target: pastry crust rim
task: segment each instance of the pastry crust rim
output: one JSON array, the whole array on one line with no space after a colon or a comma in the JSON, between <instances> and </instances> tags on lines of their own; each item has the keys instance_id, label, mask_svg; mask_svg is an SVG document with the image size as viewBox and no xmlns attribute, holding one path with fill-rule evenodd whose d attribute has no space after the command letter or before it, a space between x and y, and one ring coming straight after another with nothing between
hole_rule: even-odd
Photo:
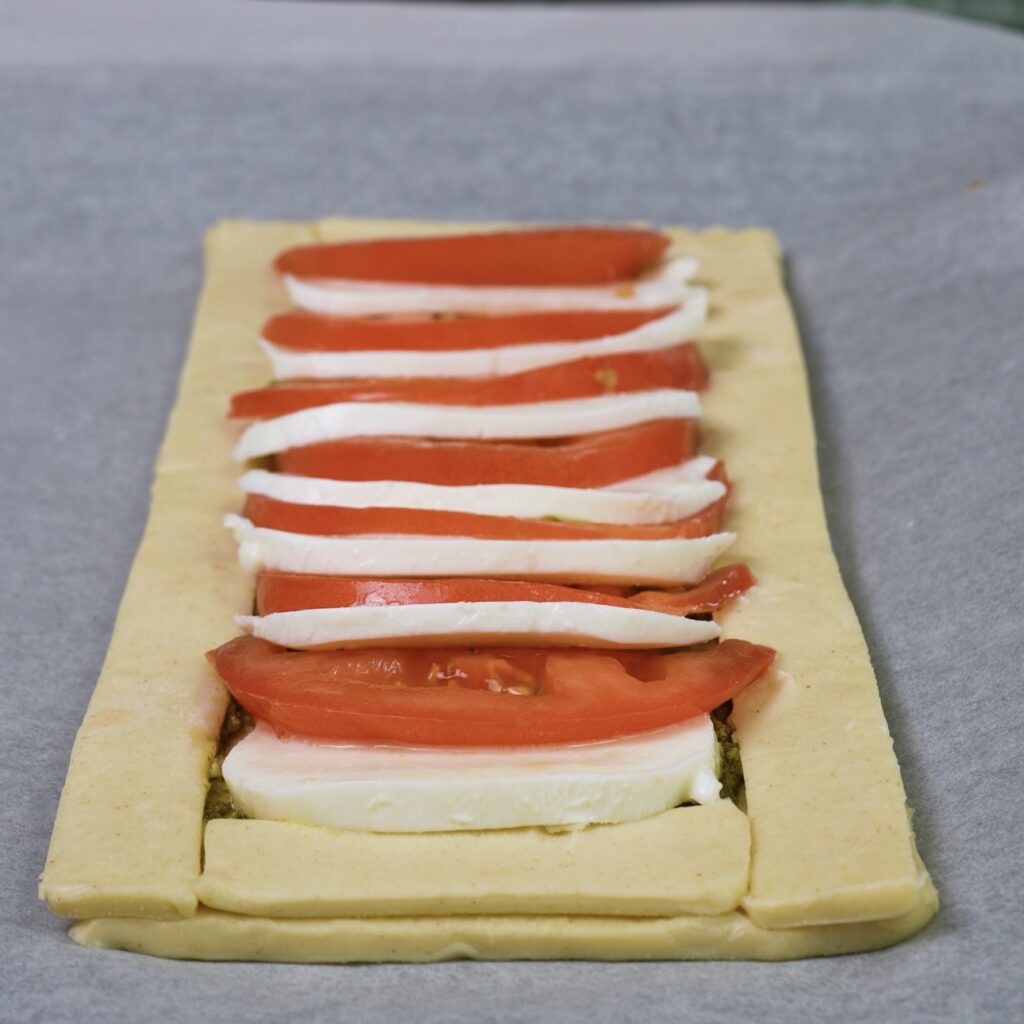
<instances>
[{"instance_id":1,"label":"pastry crust rim","mask_svg":"<svg viewBox=\"0 0 1024 1024\"><path fill-rule=\"evenodd\" d=\"M921 927L933 914L937 905L933 887L916 858L909 822L904 815L902 834L891 815L886 827L895 834L893 847L902 844L906 847L894 878L879 878L873 897L868 898L863 884L855 882L844 891L842 886L833 885L819 900L794 900L791 894L782 893L777 897L759 881L757 855L752 864L752 886L743 904L743 911L734 911L729 914L676 918L651 918L642 923L682 921L689 930L703 921L711 933L729 920L734 926L747 920L752 934L786 932L793 936L809 927L825 941L820 928L846 929L847 941L855 941L854 934L870 944L858 948L873 948L872 928L865 928L864 922L879 924L876 932L890 936L903 923L907 931L890 940L894 942ZM195 853L191 863L178 862L174 874L155 885L129 881L119 886L107 880L97 884L89 879L90 862L68 856L68 835L58 841L58 830L67 820L63 796L49 862L41 883L41 894L56 912L90 920L74 927L75 940L91 944L103 944L119 931L110 922L119 918L109 918L112 909L117 910L122 921L131 920L132 928L121 927L122 934L144 935L148 921L152 927L153 949L162 941L158 936L167 934L171 918L180 917L200 922L199 927L209 929L210 914L215 914L225 929L238 928L250 933L256 921L281 921L277 919L227 914L200 908L196 893L196 885L200 876L200 822L195 829ZM673 232L677 243L736 253L756 266L752 276L754 284L752 302L769 300L782 305L782 328L772 328L783 333L787 316L792 337L784 340L789 344L788 363L784 368L799 395L801 391L805 408L798 410L807 420L809 411L801 354L781 282L778 245L770 234L754 229L739 232L711 229L696 235L678 230ZM205 480L203 467L195 465L193 451L190 456L188 441L206 445L210 442L192 430L183 443L175 444L172 432L181 420L188 427L194 427L194 413L201 409L199 420L209 420L209 404L215 398L194 370L192 353L183 373L182 388L157 469L157 477L154 487L154 504L146 534L161 528L158 505L171 510L179 473L198 473L201 485ZM195 681L179 712L180 723L186 730L193 750L181 775L195 775L195 769L211 756L219 721L223 713L223 696L216 683L208 677ZM401 233L405 230L427 231L461 229L467 225L408 224L401 222L359 222L325 221L312 225L278 225L282 230L320 237L381 233ZM756 688L756 693L737 704L738 731L745 760L748 752L744 737L756 747L762 711L769 720L777 704L786 702L784 697L774 701L772 691L786 692L786 679L776 676L769 685ZM103 695L98 684L97 693L89 710L72 759L69 781L76 770L76 756L82 743L103 730L96 724L103 721ZM802 497L821 506L813 458L814 432L801 438L810 453L813 472L809 480L798 471L786 483L803 489ZM745 282L728 282L725 287L713 290L713 302L720 313L734 311L738 304L733 302L733 293L743 294ZM239 222L225 222L213 228L208 238L208 253L227 234L252 231L259 233L260 226ZM744 625L751 619L748 606L739 615L726 617L728 628L724 635L736 634L754 640ZM194 807L204 788L204 779L193 779L187 790L178 782L183 804ZM353 934L360 930L351 922L396 921L402 918L320 918L318 924L334 920L343 931L346 926ZM206 493L223 500L225 481L216 476L198 489L201 498ZM497 958L503 954L500 945L481 941L473 952L459 955L484 955ZM504 921L522 924L529 916L511 915L506 917L474 918L479 923L490 921L499 932ZM465 919L455 916L434 917L424 916L414 920L433 923L430 928L442 928L445 921L464 923ZM899 792L892 793L891 777L883 780L888 787L886 797L890 804L904 804L897 770L895 777ZM210 280L208 280L193 339L194 352L205 309L208 314ZM826 531L824 535L826 545L825 560L836 574L841 599L849 603L835 569ZM214 331L222 321L230 323L232 316L221 311L201 325ZM603 918L579 917L580 921L619 921L624 937L634 928L623 923L629 919L619 917ZM70 842L74 843L76 830L81 833L81 816L73 813L70 828ZM243 377L255 367L252 357L245 354L239 362ZM847 903L850 896L862 898L863 908L859 915L851 912ZM807 926L806 917L822 919L823 911L826 918L831 914L832 923ZM757 836L758 815L756 794L750 820ZM546 928L557 918L545 915L533 918ZM778 958L770 950L775 939L764 939L766 958ZM585 957L590 940L581 938L577 944ZM751 952L743 955L757 958L757 942L751 939ZM225 284L228 292L240 282L228 280ZM687 958L701 954L681 948ZM738 478L741 488L750 483L742 475ZM862 647L863 641L854 618L854 627ZM225 370L229 369L229 361L215 364ZM723 371L727 376L732 369L727 360ZM636 943L624 938L624 950ZM707 947L709 956L722 955L714 953L711 942ZM212 528L216 528L216 512L212 512ZM792 955L814 955L813 950ZM130 596L130 585L124 601L127 605ZM96 736L98 743L112 742ZM270 933L281 931L267 926ZM306 929L312 942L312 929ZM119 612L118 629L122 625ZM709 396L714 403L714 391ZM566 936L573 930L567 927ZM713 365L713 373L720 368ZM228 589L237 593L235 586Z\"/></svg>"}]
</instances>

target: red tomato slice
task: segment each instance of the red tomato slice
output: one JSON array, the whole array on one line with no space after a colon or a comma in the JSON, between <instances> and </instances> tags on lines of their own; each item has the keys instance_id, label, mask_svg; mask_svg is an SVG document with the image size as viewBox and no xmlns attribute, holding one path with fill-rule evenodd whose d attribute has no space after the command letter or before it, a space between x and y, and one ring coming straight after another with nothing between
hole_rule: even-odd
<instances>
[{"instance_id":1,"label":"red tomato slice","mask_svg":"<svg viewBox=\"0 0 1024 1024\"><path fill-rule=\"evenodd\" d=\"M628 600L632 606L680 614L699 614L713 612L726 606L755 585L756 580L748 567L741 562L719 568L708 574L702 582L692 587L663 590L643 590L638 588L612 584L588 584L579 586L588 592Z\"/></svg>"},{"instance_id":2,"label":"red tomato slice","mask_svg":"<svg viewBox=\"0 0 1024 1024\"><path fill-rule=\"evenodd\" d=\"M518 518L439 510L380 507L359 508L289 503L258 494L249 494L246 501L244 515L256 526L293 533L323 536L342 536L406 534L426 536L454 536L510 540L589 540L611 538L639 540L655 540L706 536L719 531L724 520L726 501L724 497L694 515L670 524L646 525L594 524Z\"/></svg>"},{"instance_id":3,"label":"red tomato slice","mask_svg":"<svg viewBox=\"0 0 1024 1024\"><path fill-rule=\"evenodd\" d=\"M310 279L335 279L435 285L501 286L601 286L631 279L658 263L670 241L657 231L627 228L572 227L436 236L381 239L301 246L281 253L273 264L279 273Z\"/></svg>"},{"instance_id":4,"label":"red tomato slice","mask_svg":"<svg viewBox=\"0 0 1024 1024\"><path fill-rule=\"evenodd\" d=\"M264 325L261 337L277 346L295 350L325 352L348 352L374 350L443 351L485 349L538 343L588 341L629 332L671 313L674 306L649 310L575 311L448 317L403 317L369 318L330 316L303 311L292 311L272 317Z\"/></svg>"},{"instance_id":5,"label":"red tomato slice","mask_svg":"<svg viewBox=\"0 0 1024 1024\"><path fill-rule=\"evenodd\" d=\"M393 480L431 483L454 486L482 484L519 483L571 487L602 487L680 463L694 455L697 441L697 423L693 420L657 420L631 427L574 438L542 442L436 441L403 437L346 439L289 449L275 456L277 469L285 473L350 481Z\"/></svg>"},{"instance_id":6,"label":"red tomato slice","mask_svg":"<svg viewBox=\"0 0 1024 1024\"><path fill-rule=\"evenodd\" d=\"M730 639L705 650L668 654L531 649L522 650L454 648L427 651L386 648L333 652L292 652L244 635L206 655L237 700L253 717L268 722L277 732L333 741L382 742L438 746L522 746L592 742L661 729L714 709L744 689L768 668L776 653L770 648Z\"/></svg>"},{"instance_id":7,"label":"red tomato slice","mask_svg":"<svg viewBox=\"0 0 1024 1024\"><path fill-rule=\"evenodd\" d=\"M631 605L651 610L679 614L692 614L709 613L727 606L755 585L756 581L748 566L742 563L722 567L712 572L697 586L682 590L652 590L633 593L629 599Z\"/></svg>"},{"instance_id":8,"label":"red tomato slice","mask_svg":"<svg viewBox=\"0 0 1024 1024\"><path fill-rule=\"evenodd\" d=\"M731 484L727 472L725 464L722 460L717 460L706 475L706 479L720 482L731 488Z\"/></svg>"},{"instance_id":9,"label":"red tomato slice","mask_svg":"<svg viewBox=\"0 0 1024 1024\"><path fill-rule=\"evenodd\" d=\"M391 401L472 406L493 406L596 396L660 388L703 389L708 381L707 369L695 344L691 343L660 351L580 360L506 376L475 379L409 378L289 382L232 396L229 416L247 418L271 418L307 408L338 402L372 402Z\"/></svg>"},{"instance_id":10,"label":"red tomato slice","mask_svg":"<svg viewBox=\"0 0 1024 1024\"><path fill-rule=\"evenodd\" d=\"M629 588L616 588L622 592L617 595L586 589L544 583L463 578L377 580L264 571L258 578L256 598L257 614L263 615L304 609L388 605L434 604L462 602L573 602L621 607L639 607L677 615L710 613L728 604L755 583L748 567L740 563L713 571L701 584L693 588L633 593Z\"/></svg>"}]
</instances>

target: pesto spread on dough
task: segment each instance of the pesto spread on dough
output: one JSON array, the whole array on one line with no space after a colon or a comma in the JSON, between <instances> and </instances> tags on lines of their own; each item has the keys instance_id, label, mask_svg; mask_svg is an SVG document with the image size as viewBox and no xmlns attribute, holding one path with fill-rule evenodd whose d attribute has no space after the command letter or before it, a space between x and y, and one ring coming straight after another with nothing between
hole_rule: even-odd
<instances>
[{"instance_id":1,"label":"pesto spread on dough","mask_svg":"<svg viewBox=\"0 0 1024 1024\"><path fill-rule=\"evenodd\" d=\"M721 798L735 801L743 789L744 781L739 745L734 738L733 732L726 721L733 707L730 702L713 712L712 721L719 746L720 763L719 776L722 785Z\"/></svg>"},{"instance_id":2,"label":"pesto spread on dough","mask_svg":"<svg viewBox=\"0 0 1024 1024\"><path fill-rule=\"evenodd\" d=\"M221 768L223 759L233 746L253 728L252 720L240 706L232 699L228 704L220 734L217 752L209 766L209 784L204 811L204 820L219 818L239 818L244 817L234 805L229 788L223 778Z\"/></svg>"}]
</instances>

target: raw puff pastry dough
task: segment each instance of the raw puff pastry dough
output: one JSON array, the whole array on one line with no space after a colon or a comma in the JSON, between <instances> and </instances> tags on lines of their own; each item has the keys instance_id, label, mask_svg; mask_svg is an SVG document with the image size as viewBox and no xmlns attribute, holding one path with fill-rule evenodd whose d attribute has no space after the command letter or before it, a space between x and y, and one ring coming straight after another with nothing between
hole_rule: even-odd
<instances>
[{"instance_id":1,"label":"raw puff pastry dough","mask_svg":"<svg viewBox=\"0 0 1024 1024\"><path fill-rule=\"evenodd\" d=\"M760 584L722 620L724 633L777 647L777 669L736 701L734 716L746 772L748 817L729 805L671 811L643 822L553 837L532 829L490 834L408 836L355 835L272 822L214 821L207 827L206 872L201 871L203 794L226 697L200 654L234 634L233 614L251 605L251 588L219 519L241 503L229 454L238 429L223 419L228 394L264 383L268 372L255 343L263 318L287 304L267 265L278 250L306 241L472 229L471 225L329 220L313 224L224 222L207 237L207 276L178 399L157 465L150 519L128 583L108 656L74 748L40 891L57 913L83 919L71 932L78 942L179 957L313 961L435 960L461 956L492 958L786 958L839 953L888 945L918 930L936 912L937 896L915 852L902 785L863 638L831 552L818 488L813 429L799 342L783 288L776 240L765 231L672 231L678 250L698 257L713 305L702 349L714 375L702 418L703 450L725 459L736 487L730 525L740 537L729 558L749 562ZM425 862L432 868L399 877L399 864Z\"/></svg>"}]
</instances>

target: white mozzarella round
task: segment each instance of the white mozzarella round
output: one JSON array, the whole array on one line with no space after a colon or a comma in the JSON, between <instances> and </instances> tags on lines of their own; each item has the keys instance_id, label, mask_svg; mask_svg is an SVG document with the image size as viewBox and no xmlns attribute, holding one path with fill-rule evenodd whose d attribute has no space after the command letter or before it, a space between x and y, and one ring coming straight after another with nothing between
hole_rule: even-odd
<instances>
[{"instance_id":1,"label":"white mozzarella round","mask_svg":"<svg viewBox=\"0 0 1024 1024\"><path fill-rule=\"evenodd\" d=\"M430 832L539 826L560 829L639 820L686 802L711 803L719 798L718 751L711 719L704 715L679 725L652 733L593 744L520 748L424 748L322 743L278 736L263 724L235 746L223 762L223 774L237 807L248 817L289 821L333 828L385 832Z\"/></svg>"},{"instance_id":2,"label":"white mozzarella round","mask_svg":"<svg viewBox=\"0 0 1024 1024\"><path fill-rule=\"evenodd\" d=\"M255 616L236 616L237 625L248 633L284 647L296 649L337 649L380 644L407 646L447 646L465 643L523 646L569 646L623 648L683 647L716 639L721 631L714 622L649 610L578 602L483 601L400 605L371 605L306 609Z\"/></svg>"},{"instance_id":3,"label":"white mozzarella round","mask_svg":"<svg viewBox=\"0 0 1024 1024\"><path fill-rule=\"evenodd\" d=\"M430 285L333 279L313 279L284 274L284 283L293 302L300 307L315 312L333 315L362 316L390 314L441 313L445 312L490 314L556 310L622 310L654 308L679 304L686 298L688 284L698 269L697 261L687 258L676 258L665 262L651 274L605 286L530 286L526 287Z\"/></svg>"},{"instance_id":4,"label":"white mozzarella round","mask_svg":"<svg viewBox=\"0 0 1024 1024\"><path fill-rule=\"evenodd\" d=\"M357 508L404 508L462 512L523 518L634 525L672 522L692 516L722 497L727 489L720 482L697 478L683 481L662 492L624 491L513 484L447 486L401 481L348 482L253 470L244 474L238 484L244 491L295 504Z\"/></svg>"},{"instance_id":5,"label":"white mozzarella round","mask_svg":"<svg viewBox=\"0 0 1024 1024\"><path fill-rule=\"evenodd\" d=\"M476 407L403 402L343 402L309 408L250 425L243 434L233 454L239 462L293 448L342 438L396 436L444 439L490 440L525 440L574 436L621 428L658 419L695 418L701 413L698 393L673 388L640 392L545 402Z\"/></svg>"},{"instance_id":6,"label":"white mozzarella round","mask_svg":"<svg viewBox=\"0 0 1024 1024\"><path fill-rule=\"evenodd\" d=\"M288 572L375 578L468 576L473 577L664 586L695 584L705 577L717 559L736 540L733 533L720 533L701 538L650 540L500 540L476 538L409 535L369 536L316 536L257 527L245 518L229 513L224 524L233 530L239 545L239 560L248 571L267 569Z\"/></svg>"},{"instance_id":7,"label":"white mozzarella round","mask_svg":"<svg viewBox=\"0 0 1024 1024\"><path fill-rule=\"evenodd\" d=\"M259 342L271 365L275 379L392 377L407 378L479 378L509 375L586 358L655 351L676 346L692 338L706 319L707 297L704 289L691 289L683 306L666 315L632 330L591 340L542 342L480 349L422 351L373 349L344 352L303 351L277 345L264 339Z\"/></svg>"},{"instance_id":8,"label":"white mozzarella round","mask_svg":"<svg viewBox=\"0 0 1024 1024\"><path fill-rule=\"evenodd\" d=\"M709 456L698 456L684 462L612 484L608 486L608 490L641 493L652 492L669 494L688 489L696 481L706 481L707 475L719 460Z\"/></svg>"}]
</instances>

